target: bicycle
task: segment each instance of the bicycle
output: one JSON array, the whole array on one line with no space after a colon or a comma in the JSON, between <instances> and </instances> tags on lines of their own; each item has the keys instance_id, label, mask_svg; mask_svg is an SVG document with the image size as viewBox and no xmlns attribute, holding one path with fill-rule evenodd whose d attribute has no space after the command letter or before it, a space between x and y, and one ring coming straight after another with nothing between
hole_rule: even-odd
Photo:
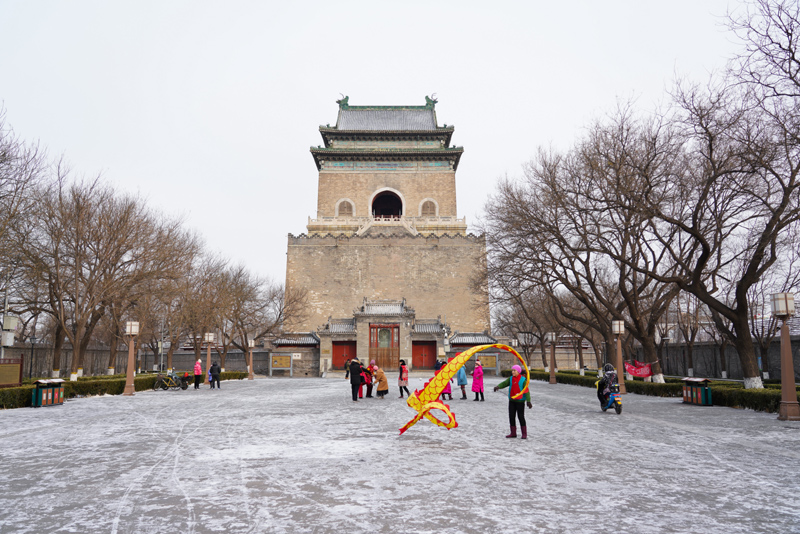
<instances>
[{"instance_id":1,"label":"bicycle","mask_svg":"<svg viewBox=\"0 0 800 534\"><path fill-rule=\"evenodd\" d=\"M188 381L183 377L179 377L173 373L168 373L166 376L159 373L154 383L153 390L160 390L158 389L167 390L169 389L176 390L180 389L185 391L188 387Z\"/></svg>"}]
</instances>

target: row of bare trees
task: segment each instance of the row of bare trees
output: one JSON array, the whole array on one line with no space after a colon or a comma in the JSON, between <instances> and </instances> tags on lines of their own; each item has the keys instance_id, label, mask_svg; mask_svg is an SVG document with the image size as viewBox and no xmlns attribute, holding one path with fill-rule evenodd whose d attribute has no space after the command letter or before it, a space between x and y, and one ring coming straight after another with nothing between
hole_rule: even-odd
<instances>
[{"instance_id":1,"label":"row of bare trees","mask_svg":"<svg viewBox=\"0 0 800 534\"><path fill-rule=\"evenodd\" d=\"M757 0L743 14L729 17L730 30L743 41L743 49L722 78L703 86L677 82L668 108L647 114L626 105L590 126L587 134L566 151L542 150L526 167L522 180L504 179L486 206L485 229L489 251L488 267L492 293L503 316L527 315L532 324L584 334L597 348L598 339L612 344L611 320L623 320L630 335L641 345L645 362L654 364L654 380L664 380L657 358L667 311L678 302L694 304L712 319L717 331L737 350L747 387L762 387L754 344L753 318L763 316L763 305L753 303L767 293L796 289L800 212L800 4L785 0Z\"/></svg>"},{"instance_id":2,"label":"row of bare trees","mask_svg":"<svg viewBox=\"0 0 800 534\"><path fill-rule=\"evenodd\" d=\"M99 345L109 348L109 370L115 366L117 352L124 339L124 321L133 320L140 322L139 346L158 354L160 341L169 341L166 366L171 368L173 351L184 342L192 343L199 358L204 333L215 332L222 365L231 346L245 351L249 341L274 336L288 316L302 313L304 295L286 295L282 286L248 271L206 251L200 238L179 220L150 209L142 198L119 191L100 178L86 179L78 176L61 161L52 164L38 147L19 140L0 115L0 267L11 314L22 317L22 326L16 337L24 343L34 336L54 346L54 367L59 366L61 349L68 343L73 351L70 370L73 375L82 367L86 348Z\"/></svg>"}]
</instances>

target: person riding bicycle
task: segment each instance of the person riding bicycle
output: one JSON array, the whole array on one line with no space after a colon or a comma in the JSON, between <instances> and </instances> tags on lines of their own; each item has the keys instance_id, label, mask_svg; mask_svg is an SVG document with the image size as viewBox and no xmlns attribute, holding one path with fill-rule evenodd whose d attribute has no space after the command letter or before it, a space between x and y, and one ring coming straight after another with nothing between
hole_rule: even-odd
<instances>
[{"instance_id":1,"label":"person riding bicycle","mask_svg":"<svg viewBox=\"0 0 800 534\"><path fill-rule=\"evenodd\" d=\"M598 398L603 406L607 403L609 394L610 394L612 385L617 383L617 375L615 369L612 364L606 363L603 368L603 375L598 382L597 393Z\"/></svg>"}]
</instances>

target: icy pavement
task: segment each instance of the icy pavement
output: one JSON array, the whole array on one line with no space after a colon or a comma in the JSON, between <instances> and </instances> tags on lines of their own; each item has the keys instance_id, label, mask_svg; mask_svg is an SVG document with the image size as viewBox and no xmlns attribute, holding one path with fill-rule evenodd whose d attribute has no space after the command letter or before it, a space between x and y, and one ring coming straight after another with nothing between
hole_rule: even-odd
<instances>
[{"instance_id":1,"label":"icy pavement","mask_svg":"<svg viewBox=\"0 0 800 534\"><path fill-rule=\"evenodd\" d=\"M727 408L683 405L680 400L625 395L622 415L601 412L592 389L533 382L533 410L527 410L529 440L507 439L507 397L490 389L501 379L487 376L486 402L449 400L460 427L449 431L422 420L399 438L397 430L415 414L398 397L395 374L388 398L351 402L349 383L341 379L265 379L223 382L221 390L138 392L135 397L112 396L69 400L64 406L0 411L0 531L4 533L235 533L422 532L437 533L554 532L577 533L800 532L800 423L779 422L775 415ZM421 387L424 380L412 377L411 389Z\"/></svg>"}]
</instances>

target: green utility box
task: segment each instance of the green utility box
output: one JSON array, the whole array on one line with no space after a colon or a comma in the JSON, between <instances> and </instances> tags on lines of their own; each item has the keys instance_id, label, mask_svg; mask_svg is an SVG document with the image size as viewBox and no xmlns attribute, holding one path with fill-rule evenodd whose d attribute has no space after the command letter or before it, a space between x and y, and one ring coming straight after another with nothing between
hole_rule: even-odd
<instances>
[{"instance_id":1,"label":"green utility box","mask_svg":"<svg viewBox=\"0 0 800 534\"><path fill-rule=\"evenodd\" d=\"M704 378L698 378L689 377L682 379L684 383L683 388L683 402L686 403L708 406L712 406L712 397L711 390L709 386L709 380Z\"/></svg>"},{"instance_id":2,"label":"green utility box","mask_svg":"<svg viewBox=\"0 0 800 534\"><path fill-rule=\"evenodd\" d=\"M36 407L62 405L64 401L64 390L63 379L42 379L36 381L32 394L32 407Z\"/></svg>"}]
</instances>

